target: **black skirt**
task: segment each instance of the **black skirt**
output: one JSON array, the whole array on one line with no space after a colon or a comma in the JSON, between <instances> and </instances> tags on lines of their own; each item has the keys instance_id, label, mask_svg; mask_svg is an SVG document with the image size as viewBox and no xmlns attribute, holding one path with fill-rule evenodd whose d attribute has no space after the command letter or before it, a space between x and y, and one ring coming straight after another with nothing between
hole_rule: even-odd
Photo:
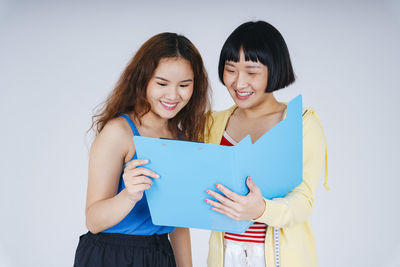
<instances>
[{"instance_id":1,"label":"black skirt","mask_svg":"<svg viewBox=\"0 0 400 267\"><path fill-rule=\"evenodd\" d=\"M79 243L75 255L74 267L162 267L175 267L176 265L171 245L168 239L168 234L147 236L106 233L93 234L89 232L80 237Z\"/></svg>"}]
</instances>

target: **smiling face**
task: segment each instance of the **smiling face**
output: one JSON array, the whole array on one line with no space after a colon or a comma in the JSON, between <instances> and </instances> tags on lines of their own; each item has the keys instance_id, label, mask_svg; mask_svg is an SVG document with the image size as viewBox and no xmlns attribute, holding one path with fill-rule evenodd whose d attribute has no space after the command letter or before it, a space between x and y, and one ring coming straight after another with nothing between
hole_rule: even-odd
<instances>
[{"instance_id":1,"label":"smiling face","mask_svg":"<svg viewBox=\"0 0 400 267\"><path fill-rule=\"evenodd\" d=\"M147 99L151 106L151 112L160 117L166 119L171 119L188 103L192 95L194 86L194 74L190 62L185 59L179 57L177 58L165 58L161 59L152 77L149 81L146 90Z\"/></svg>"},{"instance_id":2,"label":"smiling face","mask_svg":"<svg viewBox=\"0 0 400 267\"><path fill-rule=\"evenodd\" d=\"M255 107L261 104L267 97L267 93L265 93L268 81L268 67L259 62L247 61L246 62L243 50L241 48L238 62L230 61L226 61L223 74L223 81L235 103L237 104L239 108L246 109Z\"/></svg>"}]
</instances>

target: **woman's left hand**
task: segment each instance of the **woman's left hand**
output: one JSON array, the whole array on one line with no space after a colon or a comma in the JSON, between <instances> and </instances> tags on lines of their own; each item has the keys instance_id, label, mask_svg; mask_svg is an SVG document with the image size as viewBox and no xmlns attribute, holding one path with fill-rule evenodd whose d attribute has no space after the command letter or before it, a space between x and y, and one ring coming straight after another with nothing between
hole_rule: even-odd
<instances>
[{"instance_id":1,"label":"woman's left hand","mask_svg":"<svg viewBox=\"0 0 400 267\"><path fill-rule=\"evenodd\" d=\"M243 196L233 192L224 186L220 184L216 184L216 187L225 195L222 195L216 192L211 190L207 190L206 192L213 197L219 201L207 199L205 201L213 206L212 210L216 211L229 217L235 220L250 220L255 219L261 216L264 212L266 204L259 188L255 184L251 178L252 177L247 177L246 183L250 191L246 196Z\"/></svg>"}]
</instances>

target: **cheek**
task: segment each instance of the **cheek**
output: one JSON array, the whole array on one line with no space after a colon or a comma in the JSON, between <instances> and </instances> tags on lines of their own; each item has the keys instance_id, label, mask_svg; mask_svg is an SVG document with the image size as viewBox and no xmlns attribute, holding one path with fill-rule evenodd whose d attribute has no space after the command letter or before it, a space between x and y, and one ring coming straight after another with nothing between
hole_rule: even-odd
<instances>
[{"instance_id":1,"label":"cheek","mask_svg":"<svg viewBox=\"0 0 400 267\"><path fill-rule=\"evenodd\" d=\"M264 75L262 75L259 80L259 87L260 89L265 91L266 87L267 89L268 79L268 75L266 74Z\"/></svg>"},{"instance_id":2,"label":"cheek","mask_svg":"<svg viewBox=\"0 0 400 267\"><path fill-rule=\"evenodd\" d=\"M226 87L229 81L228 80L228 78L225 72L223 74L223 81L225 85Z\"/></svg>"},{"instance_id":3,"label":"cheek","mask_svg":"<svg viewBox=\"0 0 400 267\"><path fill-rule=\"evenodd\" d=\"M225 85L228 89L230 88L234 80L233 76L232 75L226 74L224 73L223 77L223 81Z\"/></svg>"},{"instance_id":4,"label":"cheek","mask_svg":"<svg viewBox=\"0 0 400 267\"><path fill-rule=\"evenodd\" d=\"M186 88L183 90L182 90L180 94L182 99L186 101L187 102L189 101L193 94L193 87L191 88Z\"/></svg>"},{"instance_id":5,"label":"cheek","mask_svg":"<svg viewBox=\"0 0 400 267\"><path fill-rule=\"evenodd\" d=\"M146 97L148 98L153 96L154 88L149 84L146 89Z\"/></svg>"},{"instance_id":6,"label":"cheek","mask_svg":"<svg viewBox=\"0 0 400 267\"><path fill-rule=\"evenodd\" d=\"M157 88L153 87L148 87L146 93L146 94L148 101L154 101L152 100L157 99L159 98L161 94L161 90Z\"/></svg>"},{"instance_id":7,"label":"cheek","mask_svg":"<svg viewBox=\"0 0 400 267\"><path fill-rule=\"evenodd\" d=\"M267 87L267 80L262 80L258 82L257 81L256 86L257 90L262 91L264 92Z\"/></svg>"}]
</instances>

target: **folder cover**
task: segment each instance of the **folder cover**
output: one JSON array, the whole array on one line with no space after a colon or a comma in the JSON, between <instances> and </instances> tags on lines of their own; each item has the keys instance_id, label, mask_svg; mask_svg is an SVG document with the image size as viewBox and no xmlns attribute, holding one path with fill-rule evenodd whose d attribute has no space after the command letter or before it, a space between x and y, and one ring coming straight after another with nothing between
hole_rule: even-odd
<instances>
[{"instance_id":1,"label":"folder cover","mask_svg":"<svg viewBox=\"0 0 400 267\"><path fill-rule=\"evenodd\" d=\"M149 163L145 167L154 171L160 175L160 179L154 179L151 188L145 191L153 223L159 225L196 228L235 233L243 233L253 223L249 221L236 221L211 209L211 205L205 203L204 199L213 197L204 192L209 189L219 192L214 184L219 183L239 194L246 195L249 191L246 185L246 176L251 176L254 182L261 190L264 198L269 199L285 196L302 182L302 151L303 147L302 138L302 97L299 95L287 104L286 117L253 144L249 135L233 147L185 141L160 139L138 136L133 137L138 158L148 159Z\"/></svg>"}]
</instances>

